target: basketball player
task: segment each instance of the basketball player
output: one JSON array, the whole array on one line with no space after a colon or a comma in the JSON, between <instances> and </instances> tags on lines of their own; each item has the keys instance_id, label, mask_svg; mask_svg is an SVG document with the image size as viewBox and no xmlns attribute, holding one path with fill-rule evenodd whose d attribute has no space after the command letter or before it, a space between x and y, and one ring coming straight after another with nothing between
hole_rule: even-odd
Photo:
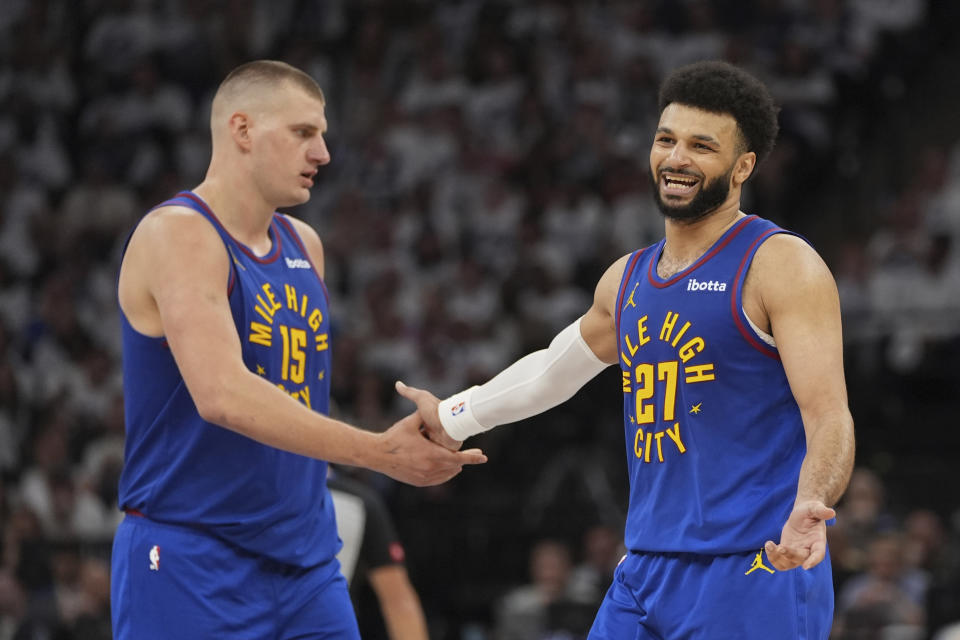
<instances>
[{"instance_id":1,"label":"basketball player","mask_svg":"<svg viewBox=\"0 0 960 640\"><path fill-rule=\"evenodd\" d=\"M742 186L773 146L777 131L776 109L765 86L744 71L722 62L702 62L675 70L659 91L661 115L649 156L655 196L665 219L665 239L617 260L599 280L592 307L544 349L522 358L488 382L439 402L430 393L398 384L399 393L416 402L434 438L453 448L471 435L536 414L565 401L606 366L620 363L630 500L624 541L628 550L592 626L591 639L828 638L832 617L833 596L825 527L848 481L854 457L853 425L846 398L838 294L829 269L806 241L762 218L739 211Z\"/></svg>"},{"instance_id":2,"label":"basketball player","mask_svg":"<svg viewBox=\"0 0 960 640\"><path fill-rule=\"evenodd\" d=\"M239 66L222 82L211 105L212 157L204 182L149 211L132 233L121 265L118 289L123 329L123 368L127 423L125 460L118 500L127 514L115 537L112 560L112 612L115 638L144 640L164 638L358 638L357 625L336 557L340 544L326 481L326 461L367 467L415 485L445 482L467 465L485 461L480 451L452 452L423 438L416 413L379 434L361 430L327 417L330 382L329 316L321 240L309 226L275 209L307 202L316 172L331 160L323 137L327 129L322 91L308 75L282 62L258 61Z\"/></svg>"}]
</instances>

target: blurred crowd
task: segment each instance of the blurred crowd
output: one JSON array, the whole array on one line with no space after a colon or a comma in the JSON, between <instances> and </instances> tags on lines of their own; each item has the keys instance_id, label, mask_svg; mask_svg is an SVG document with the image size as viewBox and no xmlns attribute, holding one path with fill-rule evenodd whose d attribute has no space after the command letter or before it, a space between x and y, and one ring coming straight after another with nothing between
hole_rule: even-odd
<instances>
[{"instance_id":1,"label":"blurred crowd","mask_svg":"<svg viewBox=\"0 0 960 640\"><path fill-rule=\"evenodd\" d=\"M646 155L657 120L656 89L666 70L698 59L725 58L767 80L781 107L781 140L748 189L744 208L805 234L827 259L840 284L860 465L831 536L837 585L837 638L926 638L960 618L958 502L921 483L957 486L948 455L960 453L960 441L950 428L951 357L960 347L960 166L955 4L928 0L310 0L4 0L0 25L0 639L109 638L109 547L119 516L115 489L122 464L123 409L115 280L125 238L139 217L152 206L202 180L209 154L209 103L220 79L235 65L254 58L279 58L307 70L326 91L332 164L322 169L311 202L290 212L314 224L324 240L333 316L333 413L376 430L410 409L391 390L395 378L443 395L487 378L527 350L537 349L587 308L595 281L615 258L660 238L663 224L651 198ZM617 380L602 375L570 404L519 427L481 436L492 463L435 490L409 490L380 477L365 478L390 499L435 638L578 638L616 562L625 500Z\"/></svg>"}]
</instances>

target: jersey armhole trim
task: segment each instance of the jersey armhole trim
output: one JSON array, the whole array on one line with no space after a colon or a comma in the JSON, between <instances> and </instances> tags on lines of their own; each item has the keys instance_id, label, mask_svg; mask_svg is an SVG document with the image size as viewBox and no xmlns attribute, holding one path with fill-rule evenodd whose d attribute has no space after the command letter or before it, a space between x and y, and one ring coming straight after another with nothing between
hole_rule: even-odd
<instances>
[{"instance_id":1,"label":"jersey armhole trim","mask_svg":"<svg viewBox=\"0 0 960 640\"><path fill-rule=\"evenodd\" d=\"M620 348L620 343L621 307L628 283L639 259L648 249L640 249L635 252L628 261L623 274L616 300L615 313L615 325L618 351Z\"/></svg>"},{"instance_id":2,"label":"jersey armhole trim","mask_svg":"<svg viewBox=\"0 0 960 640\"><path fill-rule=\"evenodd\" d=\"M654 274L654 267L656 260L651 260L648 269L648 279L651 285L658 289L662 289L670 286L688 275L700 267L718 253L726 246L758 216L749 214L724 233L724 237L711 249L692 264L667 280L659 283Z\"/></svg>"},{"instance_id":3,"label":"jersey armhole trim","mask_svg":"<svg viewBox=\"0 0 960 640\"><path fill-rule=\"evenodd\" d=\"M748 343L763 354L779 362L780 358L778 351L760 340L756 333L746 326L743 320L746 316L742 301L742 284L745 279L745 272L760 244L771 236L784 231L778 228L774 228L765 232L755 239L746 252L738 268L734 282L734 288L731 294L731 312L737 329Z\"/></svg>"},{"instance_id":4,"label":"jersey armhole trim","mask_svg":"<svg viewBox=\"0 0 960 640\"><path fill-rule=\"evenodd\" d=\"M304 257L310 265L313 272L320 283L328 304L330 303L328 291L326 285L304 244L301 237L292 224L285 215L277 213L275 215L280 224L282 224L300 250Z\"/></svg>"},{"instance_id":5,"label":"jersey armhole trim","mask_svg":"<svg viewBox=\"0 0 960 640\"><path fill-rule=\"evenodd\" d=\"M271 223L271 230L273 230L273 246L270 252L264 256L258 256L244 244L235 238L226 228L205 201L191 191L186 191L177 195L188 199L195 204L195 209L210 219L219 230L229 238L247 257L260 264L269 264L274 262L278 259L282 252L282 239Z\"/></svg>"}]
</instances>

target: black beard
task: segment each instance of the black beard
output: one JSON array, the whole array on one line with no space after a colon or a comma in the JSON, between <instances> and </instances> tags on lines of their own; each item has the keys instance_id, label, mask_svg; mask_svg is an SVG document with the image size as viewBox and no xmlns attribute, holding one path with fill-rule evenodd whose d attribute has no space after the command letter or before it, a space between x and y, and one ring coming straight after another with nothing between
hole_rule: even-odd
<instances>
[{"instance_id":1,"label":"black beard","mask_svg":"<svg viewBox=\"0 0 960 640\"><path fill-rule=\"evenodd\" d=\"M651 174L655 201L662 214L673 221L690 224L704 218L723 203L729 194L733 166L726 173L706 183L692 200L687 205L673 206L664 201L660 193L659 182L655 176Z\"/></svg>"}]
</instances>

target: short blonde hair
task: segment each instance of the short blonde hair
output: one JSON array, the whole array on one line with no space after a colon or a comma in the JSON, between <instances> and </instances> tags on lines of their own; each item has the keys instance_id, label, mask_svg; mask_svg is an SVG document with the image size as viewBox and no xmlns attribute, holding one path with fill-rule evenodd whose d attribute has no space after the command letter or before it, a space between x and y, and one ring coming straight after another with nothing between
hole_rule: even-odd
<instances>
[{"instance_id":1,"label":"short blonde hair","mask_svg":"<svg viewBox=\"0 0 960 640\"><path fill-rule=\"evenodd\" d=\"M215 96L220 96L227 93L238 93L252 87L273 89L286 82L292 83L320 101L325 106L325 97L322 90L314 79L303 71L285 62L274 60L255 60L241 65L233 69L222 81Z\"/></svg>"}]
</instances>

